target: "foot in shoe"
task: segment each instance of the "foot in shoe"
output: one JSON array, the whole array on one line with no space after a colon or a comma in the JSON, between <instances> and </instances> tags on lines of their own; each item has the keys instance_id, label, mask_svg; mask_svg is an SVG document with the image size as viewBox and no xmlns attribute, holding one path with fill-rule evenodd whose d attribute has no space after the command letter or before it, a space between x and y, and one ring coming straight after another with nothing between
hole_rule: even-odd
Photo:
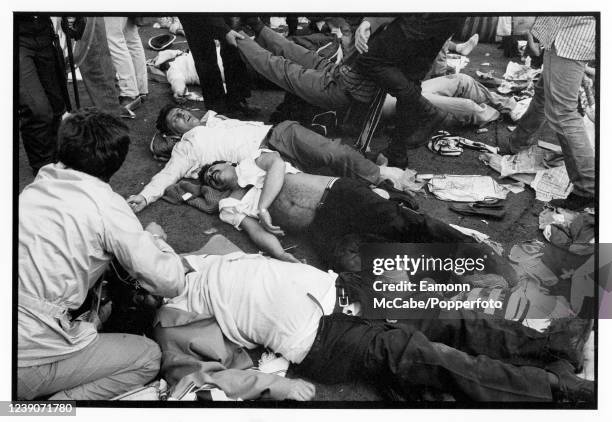
<instances>
[{"instance_id":1,"label":"foot in shoe","mask_svg":"<svg viewBox=\"0 0 612 422\"><path fill-rule=\"evenodd\" d=\"M577 376L573 373L574 367L567 361L563 360L559 360L548 365L544 368L548 374L549 380L551 380L551 389L557 401L564 401L568 400L572 402L591 402L595 400L594 382L589 380L584 379Z\"/></svg>"},{"instance_id":2,"label":"foot in shoe","mask_svg":"<svg viewBox=\"0 0 612 422\"><path fill-rule=\"evenodd\" d=\"M594 197L586 197L577 195L572 192L566 199L554 199L549 202L549 205L556 208L562 208L577 211L582 210L586 208L594 208Z\"/></svg>"},{"instance_id":3,"label":"foot in shoe","mask_svg":"<svg viewBox=\"0 0 612 422\"><path fill-rule=\"evenodd\" d=\"M474 48L475 48L479 41L479 36L478 34L474 34L469 40L463 43L459 44L456 45L456 52L464 56L465 56L469 55Z\"/></svg>"}]
</instances>

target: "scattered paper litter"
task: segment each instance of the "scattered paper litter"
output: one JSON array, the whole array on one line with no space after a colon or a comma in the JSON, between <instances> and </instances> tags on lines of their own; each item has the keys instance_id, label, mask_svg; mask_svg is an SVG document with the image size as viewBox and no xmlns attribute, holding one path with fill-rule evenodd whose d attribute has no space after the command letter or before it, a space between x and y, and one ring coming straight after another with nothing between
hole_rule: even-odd
<instances>
[{"instance_id":1,"label":"scattered paper litter","mask_svg":"<svg viewBox=\"0 0 612 422\"><path fill-rule=\"evenodd\" d=\"M509 190L497 183L494 179L489 176L475 175L437 175L428 181L428 189L437 198L441 200L460 202L472 202L481 201L487 198L492 198L505 199Z\"/></svg>"}]
</instances>

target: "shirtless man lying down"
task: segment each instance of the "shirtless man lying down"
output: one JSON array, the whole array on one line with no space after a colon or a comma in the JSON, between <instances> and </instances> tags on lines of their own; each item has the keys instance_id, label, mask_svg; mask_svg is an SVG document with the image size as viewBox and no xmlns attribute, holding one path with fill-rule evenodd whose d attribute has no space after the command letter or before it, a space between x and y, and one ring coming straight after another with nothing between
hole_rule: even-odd
<instances>
[{"instance_id":1,"label":"shirtless man lying down","mask_svg":"<svg viewBox=\"0 0 612 422\"><path fill-rule=\"evenodd\" d=\"M347 234L372 234L391 242L442 243L472 244L474 240L443 222L400 205L396 202L385 199L373 192L367 185L352 179L313 175L301 172L281 159L278 153L260 149L251 159L245 159L236 165L228 162L218 162L203 168L199 175L202 183L219 190L232 190L231 196L219 201L220 219L232 225L239 230L245 230L255 244L275 258L292 262L297 261L292 255L284 251L277 237L286 231L306 233L324 259L329 259L335 245ZM515 276L513 270L507 264L494 266L510 283ZM483 245L475 244L468 246L479 251L479 255L496 259L492 251Z\"/></svg>"}]
</instances>

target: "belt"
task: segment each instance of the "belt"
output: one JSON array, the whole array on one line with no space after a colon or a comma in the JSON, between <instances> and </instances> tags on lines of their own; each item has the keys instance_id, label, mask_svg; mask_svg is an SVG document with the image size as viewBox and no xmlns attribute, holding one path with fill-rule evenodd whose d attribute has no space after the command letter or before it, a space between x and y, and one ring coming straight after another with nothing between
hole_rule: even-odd
<instances>
[{"instance_id":1,"label":"belt","mask_svg":"<svg viewBox=\"0 0 612 422\"><path fill-rule=\"evenodd\" d=\"M335 177L337 178L331 178L327 184L319 202L316 209L320 209L324 205L328 195L330 191L334 184L339 178Z\"/></svg>"},{"instance_id":2,"label":"belt","mask_svg":"<svg viewBox=\"0 0 612 422\"><path fill-rule=\"evenodd\" d=\"M19 305L27 308L34 311L40 312L55 318L61 318L59 319L67 318L68 314L68 309L65 307L59 305L53 304L42 299L31 296L26 294L22 292L19 292L18 297L18 301Z\"/></svg>"}]
</instances>

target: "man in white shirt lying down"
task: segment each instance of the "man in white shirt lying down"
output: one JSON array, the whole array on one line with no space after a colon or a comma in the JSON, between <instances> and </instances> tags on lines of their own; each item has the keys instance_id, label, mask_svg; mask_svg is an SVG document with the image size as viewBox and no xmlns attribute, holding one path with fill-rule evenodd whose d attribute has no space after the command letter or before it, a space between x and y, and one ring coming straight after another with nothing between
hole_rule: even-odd
<instances>
[{"instance_id":1,"label":"man in white shirt lying down","mask_svg":"<svg viewBox=\"0 0 612 422\"><path fill-rule=\"evenodd\" d=\"M224 335L235 344L251 349L260 344L282 355L292 363L295 374L326 384L359 380L391 388L403 398L411 398L410 394L428 388L451 393L460 401L551 401L555 399L592 402L594 398L593 382L574 376L572 363L559 358L570 348L566 333L542 334L515 321L474 318L470 311L440 311L437 318L393 324L338 313L336 290L340 288L355 292L359 285L354 275L327 273L305 264L284 262L271 258L238 252L226 255L187 256L186 260L194 270L187 274L185 291L165 305L216 319Z\"/></svg>"},{"instance_id":2,"label":"man in white shirt lying down","mask_svg":"<svg viewBox=\"0 0 612 422\"><path fill-rule=\"evenodd\" d=\"M134 211L138 212L161 197L167 187L186 177L197 179L198 173L203 166L219 160L237 162L253 155L261 146L278 151L284 158L300 168L311 171L326 167L330 169L334 174L356 178L377 185L387 178L397 184L404 171L397 168L379 166L362 156L359 152L337 140L328 139L292 121L286 121L273 126L258 122L229 119L210 110L200 120L188 110L169 104L160 111L157 122L157 129L167 137L155 137L150 148L156 156L169 158L168 163L143 189L139 194L130 196L128 202Z\"/></svg>"}]
</instances>

